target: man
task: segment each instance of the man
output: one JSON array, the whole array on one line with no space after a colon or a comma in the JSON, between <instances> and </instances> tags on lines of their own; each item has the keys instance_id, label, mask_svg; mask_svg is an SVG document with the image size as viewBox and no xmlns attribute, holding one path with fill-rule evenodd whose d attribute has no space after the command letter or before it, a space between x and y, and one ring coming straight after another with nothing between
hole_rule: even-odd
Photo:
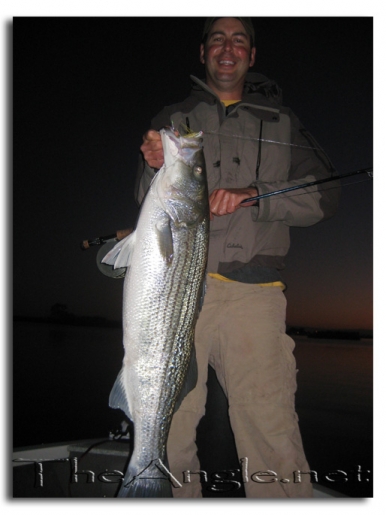
<instances>
[{"instance_id":1,"label":"man","mask_svg":"<svg viewBox=\"0 0 386 515\"><path fill-rule=\"evenodd\" d=\"M309 475L295 473L310 471L303 449L294 406L296 371L293 354L294 342L285 334L285 317L286 303L280 274L289 245L289 226L310 226L331 216L337 208L339 192L312 187L299 193L277 195L240 205L244 199L290 186L330 176L334 171L327 157L289 109L280 106L281 94L277 85L260 74L246 74L255 61L254 30L250 18L211 18L206 21L200 52L200 60L205 66L206 82L194 78L191 96L183 102L166 108L152 121L152 130L146 133L141 148L144 159L137 184L137 198L140 203L154 175L163 163L163 152L158 130L168 124L179 130L186 125L193 131L202 130L210 196L209 200L211 217L207 288L204 306L197 323L195 340L199 373L197 386L185 399L173 419L168 444L169 467L183 487L173 489L174 497L202 497L195 441L196 428L205 411L207 370L208 362L214 367L219 381L228 398L230 419L239 458L243 464L243 479L247 497L312 497L312 488Z\"/></svg>"}]
</instances>

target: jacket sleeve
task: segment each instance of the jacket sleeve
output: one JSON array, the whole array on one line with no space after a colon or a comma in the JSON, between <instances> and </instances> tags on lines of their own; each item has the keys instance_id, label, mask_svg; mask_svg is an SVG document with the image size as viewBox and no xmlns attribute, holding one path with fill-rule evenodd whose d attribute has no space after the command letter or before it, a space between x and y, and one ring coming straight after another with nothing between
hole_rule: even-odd
<instances>
[{"instance_id":1,"label":"jacket sleeve","mask_svg":"<svg viewBox=\"0 0 386 515\"><path fill-rule=\"evenodd\" d=\"M144 159L143 155L140 151L138 162L137 174L134 194L136 200L139 205L142 203L143 199L146 194L151 183L158 170L153 168L148 165ZM170 115L168 109L164 108L151 122L151 129L158 131L163 127L170 124Z\"/></svg>"},{"instance_id":2,"label":"jacket sleeve","mask_svg":"<svg viewBox=\"0 0 386 515\"><path fill-rule=\"evenodd\" d=\"M252 215L254 220L260 222L269 222L280 221L289 226L307 227L329 218L337 211L340 195L340 185L338 180L331 183L327 183L272 196L260 200L258 208L253 209ZM336 171L325 153L310 134L302 125L296 116L290 110L291 128L291 163L288 175L288 180L283 181L267 182L255 181L252 186L257 187L260 195L336 175Z\"/></svg>"}]
</instances>

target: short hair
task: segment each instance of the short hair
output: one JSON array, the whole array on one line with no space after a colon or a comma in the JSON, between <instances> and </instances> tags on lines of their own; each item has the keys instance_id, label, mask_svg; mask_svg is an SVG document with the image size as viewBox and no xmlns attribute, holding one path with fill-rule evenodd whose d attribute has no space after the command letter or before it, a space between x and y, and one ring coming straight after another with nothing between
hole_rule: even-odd
<instances>
[{"instance_id":1,"label":"short hair","mask_svg":"<svg viewBox=\"0 0 386 515\"><path fill-rule=\"evenodd\" d=\"M236 17L243 25L247 33L250 37L251 48L255 46L255 33L253 24L251 18L247 17ZM202 44L205 44L210 30L214 22L222 18L223 17L214 17L206 19L202 36Z\"/></svg>"}]
</instances>

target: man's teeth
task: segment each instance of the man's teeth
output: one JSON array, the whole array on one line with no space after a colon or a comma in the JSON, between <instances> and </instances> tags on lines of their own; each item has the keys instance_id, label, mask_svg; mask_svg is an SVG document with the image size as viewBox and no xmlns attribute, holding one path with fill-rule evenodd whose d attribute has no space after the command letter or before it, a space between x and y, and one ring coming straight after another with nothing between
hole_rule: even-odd
<instances>
[{"instance_id":1,"label":"man's teeth","mask_svg":"<svg viewBox=\"0 0 386 515\"><path fill-rule=\"evenodd\" d=\"M223 60L219 62L221 63L219 64L234 65L235 63L233 61Z\"/></svg>"}]
</instances>

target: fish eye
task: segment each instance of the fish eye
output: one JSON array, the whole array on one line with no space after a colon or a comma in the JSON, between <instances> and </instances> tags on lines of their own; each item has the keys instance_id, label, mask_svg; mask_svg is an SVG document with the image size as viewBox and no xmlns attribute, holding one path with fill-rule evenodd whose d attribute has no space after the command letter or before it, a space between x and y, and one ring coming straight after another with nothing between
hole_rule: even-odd
<instances>
[{"instance_id":1,"label":"fish eye","mask_svg":"<svg viewBox=\"0 0 386 515\"><path fill-rule=\"evenodd\" d=\"M201 174L203 170L202 171L202 167L198 166L195 166L194 168L194 172L198 174Z\"/></svg>"}]
</instances>

